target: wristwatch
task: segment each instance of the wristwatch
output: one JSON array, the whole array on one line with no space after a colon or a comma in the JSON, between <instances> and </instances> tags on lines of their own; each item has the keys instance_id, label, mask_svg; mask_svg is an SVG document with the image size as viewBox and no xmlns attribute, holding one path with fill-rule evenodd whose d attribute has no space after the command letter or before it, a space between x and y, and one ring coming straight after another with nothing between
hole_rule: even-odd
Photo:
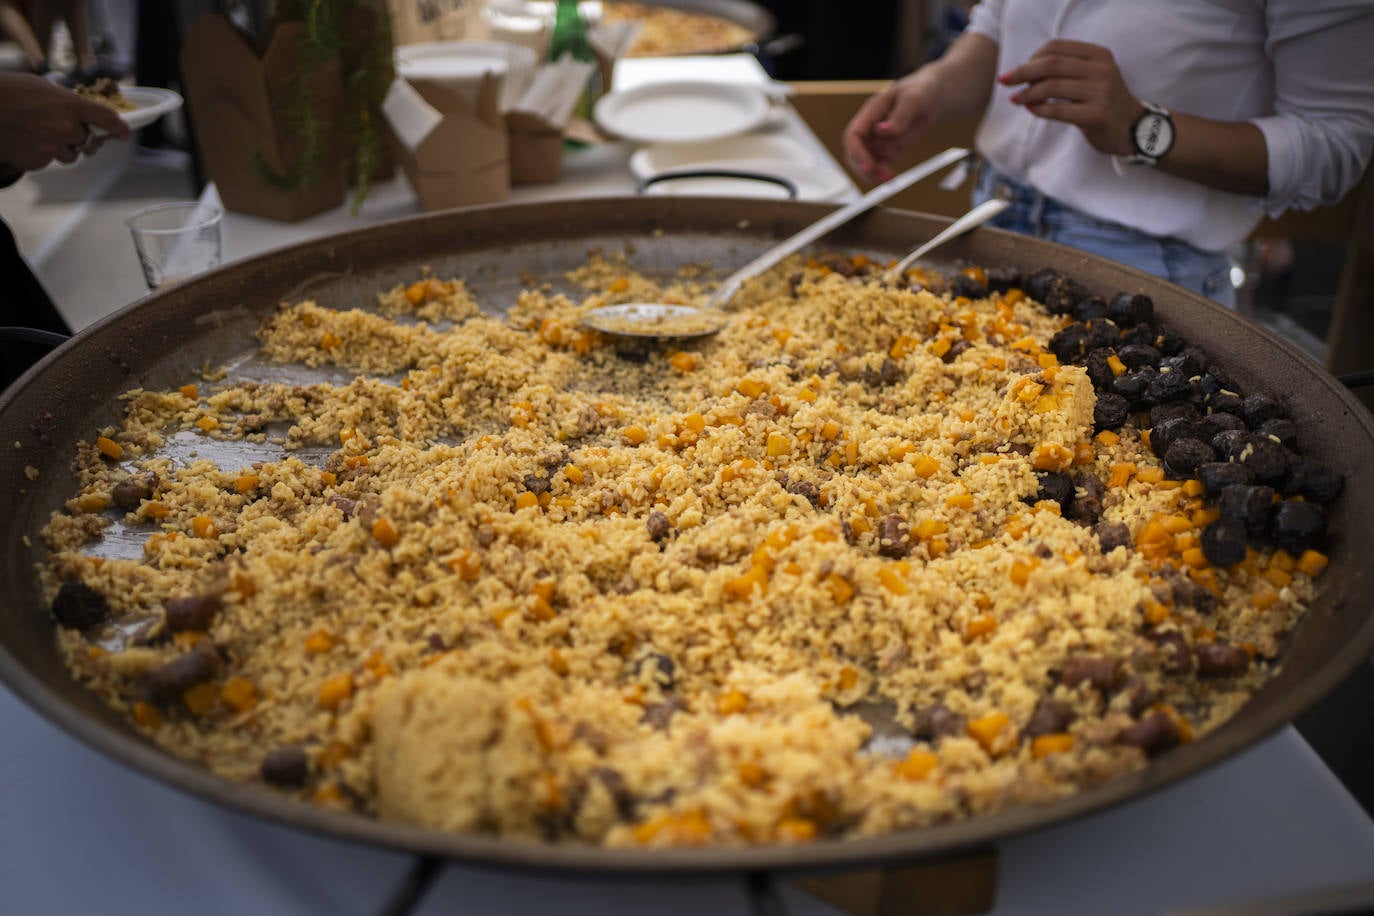
<instances>
[{"instance_id":1,"label":"wristwatch","mask_svg":"<svg viewBox=\"0 0 1374 916\"><path fill-rule=\"evenodd\" d=\"M1145 110L1134 122L1131 127L1131 137L1135 152L1125 160L1130 164L1155 166L1163 156L1167 154L1174 144L1175 134L1174 125L1170 114L1165 108L1150 102L1141 100Z\"/></svg>"}]
</instances>

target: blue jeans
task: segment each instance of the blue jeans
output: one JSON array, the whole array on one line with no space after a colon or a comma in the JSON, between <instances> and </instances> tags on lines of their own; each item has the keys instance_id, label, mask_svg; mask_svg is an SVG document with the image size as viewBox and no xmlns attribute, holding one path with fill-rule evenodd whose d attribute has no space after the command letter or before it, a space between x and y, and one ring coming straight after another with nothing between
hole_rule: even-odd
<instances>
[{"instance_id":1,"label":"blue jeans","mask_svg":"<svg viewBox=\"0 0 1374 916\"><path fill-rule=\"evenodd\" d=\"M984 162L974 191L975 204L996 196L1011 201L1011 206L992 221L991 225L1063 244L1143 270L1206 296L1230 308L1235 308L1235 292L1230 280L1231 263L1225 252L1206 252L1176 239L1155 237L1119 224L1095 218L1071 208L1000 172Z\"/></svg>"}]
</instances>

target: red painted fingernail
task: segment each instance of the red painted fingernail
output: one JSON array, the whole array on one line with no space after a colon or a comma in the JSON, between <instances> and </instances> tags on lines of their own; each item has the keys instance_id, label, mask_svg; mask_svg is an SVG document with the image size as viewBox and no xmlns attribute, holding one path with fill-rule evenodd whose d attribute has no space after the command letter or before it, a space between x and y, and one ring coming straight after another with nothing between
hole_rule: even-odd
<instances>
[{"instance_id":1,"label":"red painted fingernail","mask_svg":"<svg viewBox=\"0 0 1374 916\"><path fill-rule=\"evenodd\" d=\"M1001 83L1006 84L1011 82L1011 70L1001 74L996 79Z\"/></svg>"},{"instance_id":2,"label":"red painted fingernail","mask_svg":"<svg viewBox=\"0 0 1374 916\"><path fill-rule=\"evenodd\" d=\"M1024 94L1024 91L1019 91L1012 94L1009 100L1013 103L1019 104Z\"/></svg>"}]
</instances>

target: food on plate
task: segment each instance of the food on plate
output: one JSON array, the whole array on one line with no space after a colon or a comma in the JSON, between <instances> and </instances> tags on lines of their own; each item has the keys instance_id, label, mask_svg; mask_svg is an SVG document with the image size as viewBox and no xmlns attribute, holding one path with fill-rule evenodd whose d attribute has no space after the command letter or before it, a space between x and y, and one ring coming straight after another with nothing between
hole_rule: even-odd
<instances>
[{"instance_id":1,"label":"food on plate","mask_svg":"<svg viewBox=\"0 0 1374 916\"><path fill-rule=\"evenodd\" d=\"M641 30L629 50L629 56L636 57L715 53L742 47L755 37L750 30L726 19L706 13L688 11L650 4L619 2L608 2L603 5L602 20L609 22L631 21L640 24Z\"/></svg>"},{"instance_id":2,"label":"food on plate","mask_svg":"<svg viewBox=\"0 0 1374 916\"><path fill-rule=\"evenodd\" d=\"M117 82L109 78L101 78L88 85L77 86L75 90L80 95L98 102L120 112L135 111L138 107L123 95Z\"/></svg>"},{"instance_id":3,"label":"food on plate","mask_svg":"<svg viewBox=\"0 0 1374 916\"><path fill-rule=\"evenodd\" d=\"M579 314L604 302L700 302L708 278L699 264L663 281L638 274L626 258L596 255L570 277L584 292L571 299L531 280L504 316L481 313L462 280L427 277L382 293L374 310L283 303L259 329L259 360L167 390L130 390L122 424L93 434L77 451L78 489L47 525L43 577L71 672L163 748L236 781L258 781L306 802L445 830L614 846L791 843L882 834L1047 801L1126 773L1222 724L1271 673L1325 566L1325 508L1341 491L1341 476L1296 451L1295 430L1279 400L1235 388L1202 352L1156 321L1146 296L1097 297L1057 272L970 268L947 278L918 270L894 286L864 254L794 259L744 286L720 335L674 346L625 342L580 328ZM875 732L873 710L900 727ZM281 381L283 365L313 381Z\"/></svg>"}]
</instances>

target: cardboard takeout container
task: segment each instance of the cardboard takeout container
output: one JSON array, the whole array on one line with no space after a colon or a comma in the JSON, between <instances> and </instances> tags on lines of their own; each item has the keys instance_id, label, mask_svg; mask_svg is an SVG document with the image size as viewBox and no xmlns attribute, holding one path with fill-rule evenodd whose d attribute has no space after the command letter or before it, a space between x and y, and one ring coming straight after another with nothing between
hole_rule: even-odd
<instances>
[{"instance_id":1,"label":"cardboard takeout container","mask_svg":"<svg viewBox=\"0 0 1374 916\"><path fill-rule=\"evenodd\" d=\"M397 156L425 210L505 201L512 185L556 182L561 176L565 139L594 143L604 140L590 123L573 116L578 87L599 70L602 85L609 85L615 61L633 38L632 31L617 29L606 32L594 46L598 59L594 64L568 60L535 66L520 59L530 57L528 49L509 56L507 69L499 75L488 72L476 94L469 86L447 85L437 76L413 74L394 83L382 110L397 139ZM477 38L482 30L458 15L463 3L452 3L446 13L437 5L423 24L425 10L392 0L394 33L400 46L418 39ZM461 53L462 41L454 43L454 53Z\"/></svg>"},{"instance_id":2,"label":"cardboard takeout container","mask_svg":"<svg viewBox=\"0 0 1374 916\"><path fill-rule=\"evenodd\" d=\"M497 105L495 80L489 75L483 79L473 103L452 88L427 80L395 80L383 104L383 111L396 139L396 157L415 191L423 209L428 210L502 202L508 199L511 181L509 147L505 123Z\"/></svg>"},{"instance_id":3,"label":"cardboard takeout container","mask_svg":"<svg viewBox=\"0 0 1374 916\"><path fill-rule=\"evenodd\" d=\"M226 209L286 221L296 221L341 204L346 194L345 165L342 131L343 90L337 62L323 63L301 76L306 54L305 26L298 22L278 22L258 44L223 15L208 14L196 19L181 52L181 69L191 123L208 178L215 183ZM317 140L324 146L316 179L292 188L290 180L275 183L267 173L289 179L302 162L307 142L295 128L289 105L297 80L304 78L303 88L323 133Z\"/></svg>"},{"instance_id":4,"label":"cardboard takeout container","mask_svg":"<svg viewBox=\"0 0 1374 916\"><path fill-rule=\"evenodd\" d=\"M565 136L561 129L535 114L516 110L508 112L505 117L509 140L511 181L513 185L550 183L560 179Z\"/></svg>"}]
</instances>

